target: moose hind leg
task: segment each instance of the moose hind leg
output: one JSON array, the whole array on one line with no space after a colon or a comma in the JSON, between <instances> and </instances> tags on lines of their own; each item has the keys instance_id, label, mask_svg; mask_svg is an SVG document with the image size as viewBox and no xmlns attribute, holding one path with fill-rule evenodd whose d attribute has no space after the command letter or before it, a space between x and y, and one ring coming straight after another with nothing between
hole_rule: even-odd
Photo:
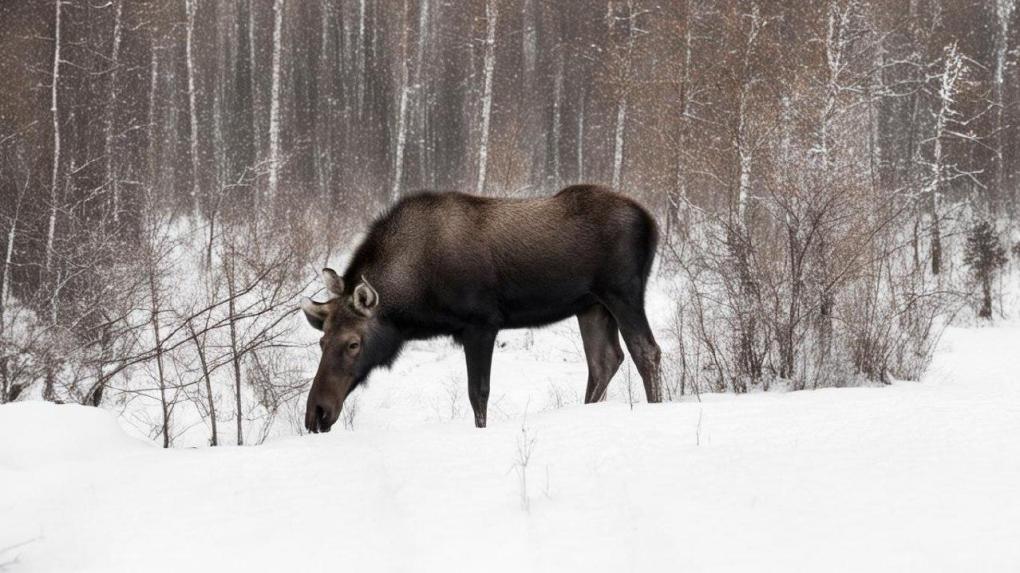
<instances>
[{"instance_id":1,"label":"moose hind leg","mask_svg":"<svg viewBox=\"0 0 1020 573\"><path fill-rule=\"evenodd\" d=\"M486 330L466 332L462 338L465 352L467 367L469 398L474 414L476 428L486 428L487 406L492 355L497 332Z\"/></svg>"},{"instance_id":2,"label":"moose hind leg","mask_svg":"<svg viewBox=\"0 0 1020 573\"><path fill-rule=\"evenodd\" d=\"M652 333L641 301L630 301L618 298L608 298L606 303L618 322L621 333L642 379L648 403L657 403L661 401L661 378L660 371L661 351Z\"/></svg>"},{"instance_id":3,"label":"moose hind leg","mask_svg":"<svg viewBox=\"0 0 1020 573\"><path fill-rule=\"evenodd\" d=\"M585 396L585 404L604 400L609 383L625 358L620 344L617 324L611 313L602 304L596 304L577 315L588 368L588 381Z\"/></svg>"}]
</instances>

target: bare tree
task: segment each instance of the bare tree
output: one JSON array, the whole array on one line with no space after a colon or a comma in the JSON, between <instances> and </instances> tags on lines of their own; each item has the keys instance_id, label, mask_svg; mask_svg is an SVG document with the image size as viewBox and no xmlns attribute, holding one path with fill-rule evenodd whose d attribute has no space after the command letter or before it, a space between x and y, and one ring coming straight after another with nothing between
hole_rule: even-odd
<instances>
[{"instance_id":1,"label":"bare tree","mask_svg":"<svg viewBox=\"0 0 1020 573\"><path fill-rule=\"evenodd\" d=\"M408 0L404 0L401 21L401 39L400 43L402 52L400 72L400 91L397 116L397 134L394 155L394 172L390 196L390 201L395 201L399 198L403 178L404 160L407 138L407 117L410 94L412 87L410 83L407 52L409 51L408 38L408 19L409 5Z\"/></svg>"},{"instance_id":2,"label":"bare tree","mask_svg":"<svg viewBox=\"0 0 1020 573\"><path fill-rule=\"evenodd\" d=\"M199 0L185 0L186 20L186 43L185 41L187 71L190 145L192 186L191 190L192 208L196 222L201 217L200 199L200 178L198 133L199 125L196 99L197 95L195 61L193 51L195 22Z\"/></svg>"},{"instance_id":3,"label":"bare tree","mask_svg":"<svg viewBox=\"0 0 1020 573\"><path fill-rule=\"evenodd\" d=\"M115 116L118 98L118 74L122 65L120 61L123 30L123 0L114 0L114 23L113 38L110 57L111 63L109 97L106 108L106 132L105 136L106 172L112 199L112 215L115 224L119 223L121 207L120 192L118 175L115 171L114 160L117 153L114 143L114 130Z\"/></svg>"},{"instance_id":4,"label":"bare tree","mask_svg":"<svg viewBox=\"0 0 1020 573\"><path fill-rule=\"evenodd\" d=\"M282 49L282 35L284 15L284 0L274 0L273 9L274 17L272 63L272 83L270 103L269 152L269 175L268 194L271 202L276 200L278 186L281 157L280 151L281 107L280 93L281 83Z\"/></svg>"},{"instance_id":5,"label":"bare tree","mask_svg":"<svg viewBox=\"0 0 1020 573\"><path fill-rule=\"evenodd\" d=\"M52 117L53 136L52 161L52 170L50 188L50 199L46 251L46 270L50 271L52 266L53 252L57 218L60 204L59 182L61 159L60 120L59 105L59 90L61 65L62 61L61 52L61 17L63 4L68 0L54 0L55 11L54 22L54 43L51 80L51 101L50 110Z\"/></svg>"},{"instance_id":6,"label":"bare tree","mask_svg":"<svg viewBox=\"0 0 1020 573\"><path fill-rule=\"evenodd\" d=\"M498 19L498 9L496 0L486 0L486 36L484 46L483 82L480 141L478 151L478 172L475 192L480 195L484 194L486 188L487 168L489 157L489 142L493 95L493 90L496 61L496 34Z\"/></svg>"},{"instance_id":7,"label":"bare tree","mask_svg":"<svg viewBox=\"0 0 1020 573\"><path fill-rule=\"evenodd\" d=\"M1005 74L1009 49L1010 24L1015 8L1015 0L996 0L995 4L997 21L995 43L995 61L993 85L995 110L995 149L996 153L995 184L995 189L999 194L1004 194L1005 167L1003 163L1004 142L1003 137L1004 126L1003 111L1007 104L1005 97ZM1017 201L1017 197L1002 197L1003 202L1010 202L1015 209Z\"/></svg>"}]
</instances>

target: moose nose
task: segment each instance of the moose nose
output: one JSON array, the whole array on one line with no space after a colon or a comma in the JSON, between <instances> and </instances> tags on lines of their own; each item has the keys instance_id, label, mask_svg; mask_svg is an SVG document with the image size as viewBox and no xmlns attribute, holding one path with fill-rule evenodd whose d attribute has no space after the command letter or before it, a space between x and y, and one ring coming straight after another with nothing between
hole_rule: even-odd
<instances>
[{"instance_id":1,"label":"moose nose","mask_svg":"<svg viewBox=\"0 0 1020 573\"><path fill-rule=\"evenodd\" d=\"M306 414L306 420L305 425L307 430L311 433L324 433L329 432L331 428L335 423L338 418L338 412L334 412L332 408L319 404L309 404Z\"/></svg>"}]
</instances>

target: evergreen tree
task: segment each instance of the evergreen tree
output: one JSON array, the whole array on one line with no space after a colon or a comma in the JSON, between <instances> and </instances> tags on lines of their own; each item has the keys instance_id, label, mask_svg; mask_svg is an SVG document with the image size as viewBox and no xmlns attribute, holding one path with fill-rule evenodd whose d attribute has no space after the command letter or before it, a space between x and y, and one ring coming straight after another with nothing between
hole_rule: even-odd
<instances>
[{"instance_id":1,"label":"evergreen tree","mask_svg":"<svg viewBox=\"0 0 1020 573\"><path fill-rule=\"evenodd\" d=\"M990 223L983 221L976 224L968 234L966 242L964 262L971 270L981 285L982 291L982 302L979 312L979 317L991 319L992 313L992 306L991 285L995 272L1007 262L1004 248Z\"/></svg>"}]
</instances>

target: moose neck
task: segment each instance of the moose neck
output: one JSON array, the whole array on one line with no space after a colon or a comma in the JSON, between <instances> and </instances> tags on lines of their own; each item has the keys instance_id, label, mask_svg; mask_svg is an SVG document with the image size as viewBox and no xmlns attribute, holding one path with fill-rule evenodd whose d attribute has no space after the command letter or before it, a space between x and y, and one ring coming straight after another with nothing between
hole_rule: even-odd
<instances>
[{"instance_id":1,"label":"moose neck","mask_svg":"<svg viewBox=\"0 0 1020 573\"><path fill-rule=\"evenodd\" d=\"M362 361L364 368L361 377L367 376L372 369L382 366L387 367L391 365L398 355L405 341L399 330L384 318L380 317L372 329L364 347L365 356Z\"/></svg>"}]
</instances>

